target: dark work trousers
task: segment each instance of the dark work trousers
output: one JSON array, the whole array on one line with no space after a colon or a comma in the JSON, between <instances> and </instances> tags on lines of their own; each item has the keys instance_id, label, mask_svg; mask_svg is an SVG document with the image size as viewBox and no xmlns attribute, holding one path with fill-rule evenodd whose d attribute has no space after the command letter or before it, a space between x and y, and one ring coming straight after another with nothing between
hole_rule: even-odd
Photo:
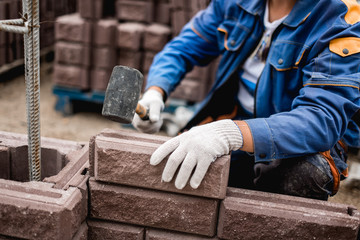
<instances>
[{"instance_id":1,"label":"dark work trousers","mask_svg":"<svg viewBox=\"0 0 360 240\"><path fill-rule=\"evenodd\" d=\"M246 152L240 151L233 151L231 157L231 161L229 181L229 186L233 187L250 189L269 192L303 197L323 200L327 200L329 195L331 195L333 190L333 177L328 163L325 157L320 154L316 154L300 157L284 159L278 159L271 162L263 163L254 163L254 157Z\"/></svg>"}]
</instances>

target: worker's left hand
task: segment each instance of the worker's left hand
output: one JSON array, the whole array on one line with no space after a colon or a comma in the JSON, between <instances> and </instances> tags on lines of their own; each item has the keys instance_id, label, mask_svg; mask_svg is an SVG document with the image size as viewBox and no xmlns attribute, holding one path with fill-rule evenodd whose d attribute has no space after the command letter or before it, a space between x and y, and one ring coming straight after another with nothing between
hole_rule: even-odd
<instances>
[{"instance_id":1,"label":"worker's left hand","mask_svg":"<svg viewBox=\"0 0 360 240\"><path fill-rule=\"evenodd\" d=\"M152 155L150 161L150 165L157 165L158 164L171 153L162 174L162 180L166 182L170 182L180 164L181 166L175 181L176 188L180 189L184 188L194 168L196 168L191 178L190 183L191 187L195 189L199 186L207 171L211 163L219 157L230 153L230 151L239 149L243 143L243 137L237 125L231 120L221 120L216 122L215 122L192 128L192 129L166 142L157 149Z\"/></svg>"}]
</instances>

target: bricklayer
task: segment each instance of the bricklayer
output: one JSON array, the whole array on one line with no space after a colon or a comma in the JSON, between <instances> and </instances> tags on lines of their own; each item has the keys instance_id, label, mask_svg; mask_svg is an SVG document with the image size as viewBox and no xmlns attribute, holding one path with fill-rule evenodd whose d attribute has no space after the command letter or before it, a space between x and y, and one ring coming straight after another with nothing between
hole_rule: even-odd
<instances>
[{"instance_id":1,"label":"bricklayer","mask_svg":"<svg viewBox=\"0 0 360 240\"><path fill-rule=\"evenodd\" d=\"M165 160L157 166L150 166L149 161L151 155L161 144L155 140L151 141L151 137L141 133L140 138L143 134L145 139L138 139L130 140L125 136L126 132L115 137L97 136L93 145L95 155L93 165L95 179L101 181L153 189L205 197L221 199L225 197L229 171L230 158L229 155L218 158L214 163L210 165L209 169L204 179L198 189L192 189L189 184L182 190L177 189L174 185L175 178L170 183L162 182L161 177L166 161Z\"/></svg>"},{"instance_id":2,"label":"bricklayer","mask_svg":"<svg viewBox=\"0 0 360 240\"><path fill-rule=\"evenodd\" d=\"M222 239L325 239L356 239L360 221L360 214L354 207L322 201L289 196L241 189L228 188L227 197L222 201L220 209L218 229L218 236Z\"/></svg>"},{"instance_id":3,"label":"bricklayer","mask_svg":"<svg viewBox=\"0 0 360 240\"><path fill-rule=\"evenodd\" d=\"M214 236L217 220L217 212L218 200L188 196L170 193L161 192L128 187L117 185L119 186L97 182L91 178L89 182L90 192L90 217L98 219L114 221L125 223L184 232L209 236Z\"/></svg>"}]
</instances>

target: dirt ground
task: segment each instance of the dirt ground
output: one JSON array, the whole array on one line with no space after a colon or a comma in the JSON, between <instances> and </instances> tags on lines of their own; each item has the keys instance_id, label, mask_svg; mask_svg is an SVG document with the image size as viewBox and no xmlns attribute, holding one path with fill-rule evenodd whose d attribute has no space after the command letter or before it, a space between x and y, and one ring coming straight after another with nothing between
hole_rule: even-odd
<instances>
[{"instance_id":1,"label":"dirt ground","mask_svg":"<svg viewBox=\"0 0 360 240\"><path fill-rule=\"evenodd\" d=\"M56 96L52 92L53 87L51 78L52 74L52 63L42 63L41 68L41 92L40 96L41 100L40 112L41 120L41 136L83 142L88 142L91 136L95 135L105 128L118 129L123 128L120 124L113 122L102 117L100 113L92 112L79 112L69 116L65 116L60 112L55 111ZM22 76L11 79L4 79L0 74L0 131L4 131L18 133L27 134L26 105L26 93L24 77ZM340 186L340 190L336 196L330 198L328 201L352 205L360 209L360 189L350 189Z\"/></svg>"}]
</instances>

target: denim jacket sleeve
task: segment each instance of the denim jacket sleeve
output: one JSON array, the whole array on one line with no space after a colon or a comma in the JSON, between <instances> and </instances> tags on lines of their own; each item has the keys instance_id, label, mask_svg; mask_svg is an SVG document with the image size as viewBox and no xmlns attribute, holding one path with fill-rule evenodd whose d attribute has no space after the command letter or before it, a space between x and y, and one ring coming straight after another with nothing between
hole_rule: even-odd
<instances>
[{"instance_id":1,"label":"denim jacket sleeve","mask_svg":"<svg viewBox=\"0 0 360 240\"><path fill-rule=\"evenodd\" d=\"M153 86L159 86L169 95L179 83L186 73L192 69L194 65L204 66L220 54L219 50L217 46L216 31L217 25L222 21L223 15L220 11L223 7L218 6L222 1L215 0L217 1L212 1L208 8L200 12L187 24L183 27L181 34L168 43L161 52L156 55L149 71L148 80L146 88Z\"/></svg>"},{"instance_id":2,"label":"denim jacket sleeve","mask_svg":"<svg viewBox=\"0 0 360 240\"><path fill-rule=\"evenodd\" d=\"M299 94L292 103L292 109L288 112L277 113L267 118L252 119L247 121L253 134L255 153L255 161L269 161L276 159L294 157L306 154L326 151L333 147L344 135L351 118L360 107L360 97L359 93L360 81L360 23L356 23L335 35L324 33L310 50L315 52L314 57L308 60L306 65L302 68L303 86L300 90ZM317 48L322 50L317 52Z\"/></svg>"}]
</instances>

